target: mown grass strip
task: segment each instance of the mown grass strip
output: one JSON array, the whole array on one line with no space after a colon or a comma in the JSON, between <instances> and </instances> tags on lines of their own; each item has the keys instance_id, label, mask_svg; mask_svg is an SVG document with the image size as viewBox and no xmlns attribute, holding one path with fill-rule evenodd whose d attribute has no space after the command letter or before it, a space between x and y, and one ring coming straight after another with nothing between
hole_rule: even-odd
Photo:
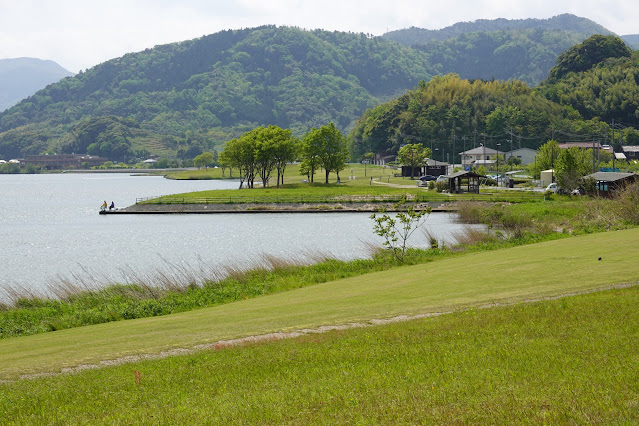
<instances>
[{"instance_id":1,"label":"mown grass strip","mask_svg":"<svg viewBox=\"0 0 639 426\"><path fill-rule=\"evenodd\" d=\"M5 423L34 424L76 423L141 424L574 424L633 424L639 421L639 365L636 352L639 341L639 286L555 300L490 309L470 310L423 320L307 336L292 340L264 343L160 360L142 362L100 370L0 385L0 413Z\"/></svg>"},{"instance_id":2,"label":"mown grass strip","mask_svg":"<svg viewBox=\"0 0 639 426\"><path fill-rule=\"evenodd\" d=\"M572 238L490 252L483 252L421 265L410 266L322 284L284 293L174 315L91 326L20 338L7 339L0 342L0 378L15 378L21 374L48 371L57 371L61 368L134 354L155 352L178 347L191 347L198 344L251 335L367 320L373 318L387 318L395 315L445 311L483 305L495 302L512 302L603 287L612 284L639 282L639 266L635 260L639 255L639 228Z\"/></svg>"}]
</instances>

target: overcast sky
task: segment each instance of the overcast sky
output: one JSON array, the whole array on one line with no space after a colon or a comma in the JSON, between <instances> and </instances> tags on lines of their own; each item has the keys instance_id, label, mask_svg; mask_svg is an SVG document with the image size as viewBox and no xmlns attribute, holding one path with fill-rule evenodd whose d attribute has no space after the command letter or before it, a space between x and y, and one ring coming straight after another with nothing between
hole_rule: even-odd
<instances>
[{"instance_id":1,"label":"overcast sky","mask_svg":"<svg viewBox=\"0 0 639 426\"><path fill-rule=\"evenodd\" d=\"M72 72L86 69L110 59L157 45L191 39L223 30L244 28L270 24L295 26L307 29L322 29L369 33L375 35L412 26L430 29L440 29L458 22L500 18L515 19L535 18L544 19L566 12L593 20L619 35L639 34L639 8L635 0L608 1L604 0L436 0L225 0L114 0L97 2L92 0L0 0L0 58L32 57L53 60Z\"/></svg>"}]
</instances>

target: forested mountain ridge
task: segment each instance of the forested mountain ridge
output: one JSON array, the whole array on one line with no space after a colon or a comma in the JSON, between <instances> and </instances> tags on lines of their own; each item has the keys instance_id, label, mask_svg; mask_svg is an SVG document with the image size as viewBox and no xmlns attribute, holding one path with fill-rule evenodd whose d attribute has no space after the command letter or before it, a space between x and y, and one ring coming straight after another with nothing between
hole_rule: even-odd
<instances>
[{"instance_id":1,"label":"forested mountain ridge","mask_svg":"<svg viewBox=\"0 0 639 426\"><path fill-rule=\"evenodd\" d=\"M502 82L498 81L465 80L454 74L434 78L429 83L423 82L400 97L366 111L351 133L352 151L356 158L367 152L380 152L395 153L402 144L418 142L442 153L447 152L455 156L464 149L482 143L494 149L511 146L537 148L549 139L613 142L618 150L621 143L639 145L639 52L630 50L619 37L595 35L570 48L560 56L548 79L539 87L534 89L519 81Z\"/></svg>"},{"instance_id":2,"label":"forested mountain ridge","mask_svg":"<svg viewBox=\"0 0 639 426\"><path fill-rule=\"evenodd\" d=\"M0 112L16 104L23 99L35 93L49 84L56 82L65 77L73 75L72 73L53 61L26 57L24 58L0 59Z\"/></svg>"},{"instance_id":3,"label":"forested mountain ridge","mask_svg":"<svg viewBox=\"0 0 639 426\"><path fill-rule=\"evenodd\" d=\"M89 152L119 161L153 154L188 159L222 144L258 126L274 125L291 129L296 137L332 121L340 130L348 130L366 111L436 75L448 73L448 68L457 68L464 78L540 81L546 76L539 69L552 67L557 56L552 50L571 39L558 32L550 33L541 29L468 34L428 47L411 48L382 38L344 32L308 31L290 27L265 26L251 29L224 31L189 41L159 46L111 60L47 87L0 115L0 157L5 159L47 152ZM483 50L491 50L493 56L482 59ZM506 70L509 75L501 76L497 70ZM479 126L469 125L473 132Z\"/></svg>"},{"instance_id":4,"label":"forested mountain ridge","mask_svg":"<svg viewBox=\"0 0 639 426\"><path fill-rule=\"evenodd\" d=\"M543 31L557 31L577 33L586 38L592 34L613 35L613 33L602 26L586 18L582 18L571 14L563 14L547 19L528 19L510 20L501 18L492 20L481 19L471 22L461 22L439 30L431 30L415 27L387 32L381 37L407 45L417 45L437 41L444 41L470 33L485 32L538 30Z\"/></svg>"},{"instance_id":5,"label":"forested mountain ridge","mask_svg":"<svg viewBox=\"0 0 639 426\"><path fill-rule=\"evenodd\" d=\"M74 130L92 117L124 117L134 121L139 129L127 137L131 151L143 150L148 139L157 140L153 151L186 153L193 143L204 149L221 144L255 126L272 124L291 129L298 135L332 121L342 129L347 127L368 108L413 86L421 79L430 79L429 65L421 53L393 42L358 34L321 31L304 31L298 28L267 26L261 28L225 31L185 42L160 46L114 59L46 88L0 115L0 155L13 156L35 153L49 149L65 153L79 146ZM106 147L95 152L107 156L116 155Z\"/></svg>"}]
</instances>

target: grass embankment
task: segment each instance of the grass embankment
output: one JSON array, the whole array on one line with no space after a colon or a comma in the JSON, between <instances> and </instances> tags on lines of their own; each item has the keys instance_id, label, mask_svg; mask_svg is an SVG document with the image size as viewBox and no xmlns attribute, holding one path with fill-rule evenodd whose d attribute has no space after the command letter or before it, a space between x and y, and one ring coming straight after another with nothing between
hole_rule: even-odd
<instances>
[{"instance_id":1,"label":"grass embankment","mask_svg":"<svg viewBox=\"0 0 639 426\"><path fill-rule=\"evenodd\" d=\"M375 327L304 336L300 338L203 352L198 354L144 362L69 375L0 384L0 412L4 423L34 424L75 423L118 423L331 424L360 423L368 424L475 423L505 424L632 423L639 421L639 365L636 348L639 344L639 287L506 307L464 311L433 318Z\"/></svg>"},{"instance_id":2,"label":"grass embankment","mask_svg":"<svg viewBox=\"0 0 639 426\"><path fill-rule=\"evenodd\" d=\"M116 322L0 341L0 378L14 378L22 374L43 372L130 355L158 352L174 348L188 348L199 344L257 334L363 321L371 319L434 312L443 312L497 303L511 303L546 296L553 296L639 281L639 229L595 234L518 247L496 252L482 252L315 285L283 293L167 316Z\"/></svg>"},{"instance_id":3,"label":"grass embankment","mask_svg":"<svg viewBox=\"0 0 639 426\"><path fill-rule=\"evenodd\" d=\"M528 191L506 191L488 187L482 189L481 194L464 194L454 195L444 194L422 187L417 187L416 181L408 177L394 176L399 171L381 166L367 166L352 164L342 174L341 184L336 184L335 179L331 179L329 184L325 184L321 176L317 175L314 183L301 183L307 177L299 175L298 165L288 165L284 185L279 188L272 185L268 187L259 186L253 189L204 191L161 197L147 201L153 203L256 203L347 202L377 202L396 201L403 195L426 202L437 202L465 200L513 202L544 201L544 194ZM178 179L221 178L221 169L202 170L170 173L167 177Z\"/></svg>"}]
</instances>

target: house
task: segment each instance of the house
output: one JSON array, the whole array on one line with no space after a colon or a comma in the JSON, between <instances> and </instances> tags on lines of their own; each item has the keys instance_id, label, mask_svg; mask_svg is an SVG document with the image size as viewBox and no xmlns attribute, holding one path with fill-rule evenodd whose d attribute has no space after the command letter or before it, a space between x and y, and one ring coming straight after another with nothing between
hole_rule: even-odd
<instances>
[{"instance_id":1,"label":"house","mask_svg":"<svg viewBox=\"0 0 639 426\"><path fill-rule=\"evenodd\" d=\"M508 162L511 157L519 159L521 162L520 164L525 166L526 165L531 164L535 162L535 158L537 154L537 151L529 148L521 148L511 151L507 151L504 156L506 162Z\"/></svg>"},{"instance_id":2,"label":"house","mask_svg":"<svg viewBox=\"0 0 639 426\"><path fill-rule=\"evenodd\" d=\"M504 152L503 152L486 147L482 145L482 146L469 150L459 153L460 157L461 155L462 168L466 169L466 166L481 166L479 165L487 166L491 165L495 163L495 161L490 159L498 155L504 156Z\"/></svg>"},{"instance_id":3,"label":"house","mask_svg":"<svg viewBox=\"0 0 639 426\"><path fill-rule=\"evenodd\" d=\"M639 160L639 146L622 146L622 151L628 161L633 160Z\"/></svg>"},{"instance_id":4,"label":"house","mask_svg":"<svg viewBox=\"0 0 639 426\"><path fill-rule=\"evenodd\" d=\"M627 185L637 181L637 174L632 173L612 172L597 172L586 176L582 179L594 179L596 183L596 195L608 197L612 196L615 191L622 189Z\"/></svg>"},{"instance_id":5,"label":"house","mask_svg":"<svg viewBox=\"0 0 639 426\"><path fill-rule=\"evenodd\" d=\"M425 161L426 165L414 168L412 175L416 177L427 175L439 176L447 174L448 170L448 163L443 163L430 158ZM411 177L411 166L401 166L401 177Z\"/></svg>"},{"instance_id":6,"label":"house","mask_svg":"<svg viewBox=\"0 0 639 426\"><path fill-rule=\"evenodd\" d=\"M584 150L590 149L594 149L603 150L603 146L598 142L590 141L592 142L566 142L558 144L559 149L568 149L574 147Z\"/></svg>"}]
</instances>

